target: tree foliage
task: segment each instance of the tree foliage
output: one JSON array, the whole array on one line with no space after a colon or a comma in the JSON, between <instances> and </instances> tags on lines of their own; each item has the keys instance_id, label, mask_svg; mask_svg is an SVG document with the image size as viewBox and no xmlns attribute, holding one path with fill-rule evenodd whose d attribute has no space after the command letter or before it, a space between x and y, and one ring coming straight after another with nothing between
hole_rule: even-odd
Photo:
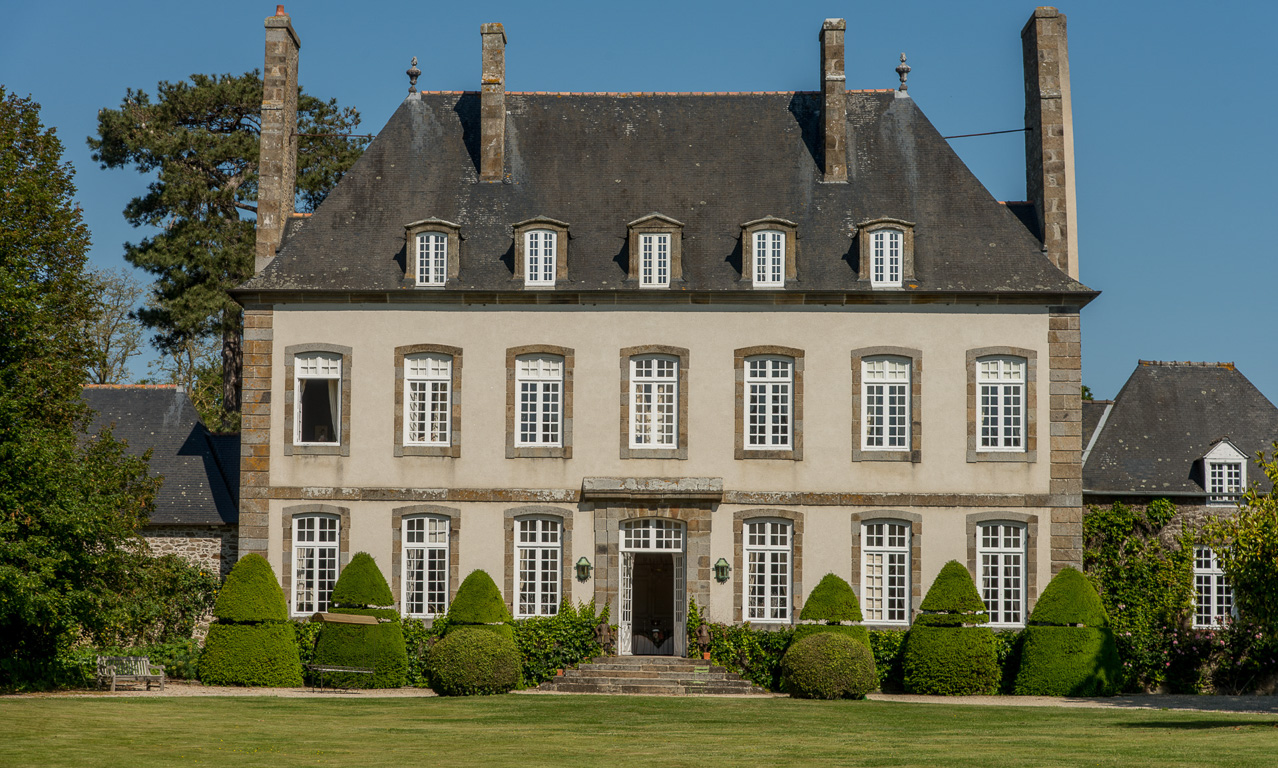
<instances>
[{"instance_id":1,"label":"tree foliage","mask_svg":"<svg viewBox=\"0 0 1278 768\"><path fill-rule=\"evenodd\" d=\"M1270 632L1278 632L1278 442L1274 442L1274 452L1267 457L1262 451L1258 458L1258 464L1273 486L1268 493L1260 493L1254 486L1246 491L1240 501L1238 514L1217 520L1207 528L1206 537L1213 545L1222 569L1233 587L1235 603L1240 616L1265 628Z\"/></svg>"},{"instance_id":2,"label":"tree foliage","mask_svg":"<svg viewBox=\"0 0 1278 768\"><path fill-rule=\"evenodd\" d=\"M123 269L105 269L92 272L90 276L98 299L98 306L84 330L90 351L88 378L91 384L123 384L129 381L129 360L140 354L142 326L133 313L145 295L145 287L134 277Z\"/></svg>"}]
</instances>

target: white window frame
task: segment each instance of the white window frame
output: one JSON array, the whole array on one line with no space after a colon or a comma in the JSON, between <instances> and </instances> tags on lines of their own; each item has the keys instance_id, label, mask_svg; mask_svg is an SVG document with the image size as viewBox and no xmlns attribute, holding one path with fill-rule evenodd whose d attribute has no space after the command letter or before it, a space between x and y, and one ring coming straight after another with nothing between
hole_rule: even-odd
<instances>
[{"instance_id":1,"label":"white window frame","mask_svg":"<svg viewBox=\"0 0 1278 768\"><path fill-rule=\"evenodd\" d=\"M898 520L874 520L864 522L861 527L861 603L865 623L908 626L910 622L911 612L912 526L910 522Z\"/></svg>"},{"instance_id":2,"label":"white window frame","mask_svg":"<svg viewBox=\"0 0 1278 768\"><path fill-rule=\"evenodd\" d=\"M515 599L515 618L557 615L562 595L562 558L563 524L561 520L551 517L522 517L514 520L515 556L517 587Z\"/></svg>"},{"instance_id":3,"label":"white window frame","mask_svg":"<svg viewBox=\"0 0 1278 768\"><path fill-rule=\"evenodd\" d=\"M448 233L429 231L416 234L416 285L421 286L443 286L447 280L448 252Z\"/></svg>"},{"instance_id":4,"label":"white window frame","mask_svg":"<svg viewBox=\"0 0 1278 768\"><path fill-rule=\"evenodd\" d=\"M786 233L779 230L761 230L753 233L753 287L784 287L786 270Z\"/></svg>"},{"instance_id":5,"label":"white window frame","mask_svg":"<svg viewBox=\"0 0 1278 768\"><path fill-rule=\"evenodd\" d=\"M977 452L1025 452L1027 448L1026 432L1027 386L1028 361L1022 357L1000 355L980 357L975 360L978 407Z\"/></svg>"},{"instance_id":6,"label":"white window frame","mask_svg":"<svg viewBox=\"0 0 1278 768\"><path fill-rule=\"evenodd\" d=\"M294 415L293 446L327 446L340 445L342 428L342 357L341 353L321 352L304 352L294 356ZM336 382L336 387L329 383L330 412L333 424L333 439L328 441L318 441L306 442L301 439L303 431L303 383L309 381Z\"/></svg>"},{"instance_id":7,"label":"white window frame","mask_svg":"<svg viewBox=\"0 0 1278 768\"><path fill-rule=\"evenodd\" d=\"M744 620L761 623L791 623L793 600L793 522L782 519L760 518L743 521L743 554L746 570L746 576L743 586L744 592Z\"/></svg>"},{"instance_id":8,"label":"white window frame","mask_svg":"<svg viewBox=\"0 0 1278 768\"><path fill-rule=\"evenodd\" d=\"M293 583L290 598L291 615L310 615L317 612L327 612L330 606L332 590L337 581L340 570L340 560L341 522L339 516L323 514L297 516L293 518L292 555Z\"/></svg>"},{"instance_id":9,"label":"white window frame","mask_svg":"<svg viewBox=\"0 0 1278 768\"><path fill-rule=\"evenodd\" d=\"M745 358L745 409L743 445L746 450L792 450L794 442L795 393L794 388L795 359L789 356L773 355L755 355Z\"/></svg>"},{"instance_id":10,"label":"white window frame","mask_svg":"<svg viewBox=\"0 0 1278 768\"><path fill-rule=\"evenodd\" d=\"M525 286L542 287L553 287L556 281L558 254L558 233L548 229L533 229L524 233L525 243L524 259L525 267Z\"/></svg>"},{"instance_id":11,"label":"white window frame","mask_svg":"<svg viewBox=\"0 0 1278 768\"><path fill-rule=\"evenodd\" d=\"M1236 505L1244 490L1245 479L1245 462L1236 460L1215 460L1209 459L1205 461L1208 491L1208 505Z\"/></svg>"},{"instance_id":12,"label":"white window frame","mask_svg":"<svg viewBox=\"0 0 1278 768\"><path fill-rule=\"evenodd\" d=\"M516 447L563 447L564 385L564 372L565 360L563 356L543 353L517 355L515 363L516 418L514 439ZM526 429L526 425L531 425L531 430Z\"/></svg>"},{"instance_id":13,"label":"white window frame","mask_svg":"<svg viewBox=\"0 0 1278 768\"><path fill-rule=\"evenodd\" d=\"M871 287L901 287L903 271L904 233L899 229L885 228L875 230L870 233L871 249Z\"/></svg>"},{"instance_id":14,"label":"white window frame","mask_svg":"<svg viewBox=\"0 0 1278 768\"><path fill-rule=\"evenodd\" d=\"M1220 566L1217 555L1211 547L1197 544L1194 548L1194 614L1193 627L1198 628L1217 628L1228 619L1237 615L1233 594L1232 587Z\"/></svg>"},{"instance_id":15,"label":"white window frame","mask_svg":"<svg viewBox=\"0 0 1278 768\"><path fill-rule=\"evenodd\" d=\"M671 244L672 237L670 233L660 233L642 232L638 234L639 251L639 267L640 287L662 288L669 287L672 267Z\"/></svg>"},{"instance_id":16,"label":"white window frame","mask_svg":"<svg viewBox=\"0 0 1278 768\"><path fill-rule=\"evenodd\" d=\"M630 359L630 449L669 449L678 447L679 373L679 357L661 354L634 355Z\"/></svg>"},{"instance_id":17,"label":"white window frame","mask_svg":"<svg viewBox=\"0 0 1278 768\"><path fill-rule=\"evenodd\" d=\"M403 586L402 612L405 617L432 618L445 614L448 610L450 583L450 518L436 515L416 515L402 519L403 570L401 581Z\"/></svg>"},{"instance_id":18,"label":"white window frame","mask_svg":"<svg viewBox=\"0 0 1278 768\"><path fill-rule=\"evenodd\" d=\"M862 359L862 379L861 394L862 424L861 447L867 451L908 451L911 445L911 388L912 362L910 358L897 356L875 356Z\"/></svg>"},{"instance_id":19,"label":"white window frame","mask_svg":"<svg viewBox=\"0 0 1278 768\"><path fill-rule=\"evenodd\" d=\"M403 443L407 446L447 446L451 444L451 432L453 359L451 355L431 352L406 355L404 360L403 431Z\"/></svg>"},{"instance_id":20,"label":"white window frame","mask_svg":"<svg viewBox=\"0 0 1278 768\"><path fill-rule=\"evenodd\" d=\"M980 522L976 528L976 561L979 572L981 595L990 618L989 627L1021 627L1025 625L1028 576L1028 526L1022 523L1002 521Z\"/></svg>"}]
</instances>

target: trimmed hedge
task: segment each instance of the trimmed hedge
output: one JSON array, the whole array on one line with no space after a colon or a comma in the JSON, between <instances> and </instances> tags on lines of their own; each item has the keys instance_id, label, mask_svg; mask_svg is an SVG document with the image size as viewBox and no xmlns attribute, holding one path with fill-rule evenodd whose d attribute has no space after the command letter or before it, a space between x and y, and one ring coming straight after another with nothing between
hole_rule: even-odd
<instances>
[{"instance_id":1,"label":"trimmed hedge","mask_svg":"<svg viewBox=\"0 0 1278 768\"><path fill-rule=\"evenodd\" d=\"M920 606L924 614L917 619L918 623L940 624L949 622L935 619L927 614L964 614L965 623L985 623L988 619L985 605L967 569L955 559L945 564L929 589Z\"/></svg>"},{"instance_id":2,"label":"trimmed hedge","mask_svg":"<svg viewBox=\"0 0 1278 768\"><path fill-rule=\"evenodd\" d=\"M476 570L467 576L460 586L448 610L447 618L450 625L498 624L511 621L512 617L506 607L500 591L489 575L484 570Z\"/></svg>"},{"instance_id":3,"label":"trimmed hedge","mask_svg":"<svg viewBox=\"0 0 1278 768\"><path fill-rule=\"evenodd\" d=\"M302 672L293 628L286 621L251 624L212 624L199 661L199 674L201 682L207 685L230 685L284 687L299 687L303 685Z\"/></svg>"},{"instance_id":4,"label":"trimmed hedge","mask_svg":"<svg viewBox=\"0 0 1278 768\"><path fill-rule=\"evenodd\" d=\"M820 624L802 624L794 627L791 643L792 646L805 638L824 633L838 634L849 637L869 648L870 644L869 633L866 627L859 625Z\"/></svg>"},{"instance_id":5,"label":"trimmed hedge","mask_svg":"<svg viewBox=\"0 0 1278 768\"><path fill-rule=\"evenodd\" d=\"M498 634L470 626L462 626L454 628L431 649L429 663L432 688L438 694L448 696L485 695L509 692L519 685L521 664L520 655L514 643Z\"/></svg>"},{"instance_id":6,"label":"trimmed hedge","mask_svg":"<svg viewBox=\"0 0 1278 768\"><path fill-rule=\"evenodd\" d=\"M213 614L218 620L237 623L263 621L288 621L288 609L282 590L268 561L259 554L248 554L236 563L221 589L215 604Z\"/></svg>"},{"instance_id":7,"label":"trimmed hedge","mask_svg":"<svg viewBox=\"0 0 1278 768\"><path fill-rule=\"evenodd\" d=\"M393 599L388 584L372 557L360 551L343 570L333 590L333 606L329 613L353 615L371 615L380 619L377 625L349 625L326 623L320 629L315 651L316 663L325 665L367 667L373 668L374 675L352 674L334 674L333 679L337 685L354 688L401 688L406 682L408 662L405 640L398 613L392 608L377 607L392 605Z\"/></svg>"},{"instance_id":8,"label":"trimmed hedge","mask_svg":"<svg viewBox=\"0 0 1278 768\"><path fill-rule=\"evenodd\" d=\"M342 570L339 578L332 591L330 602L333 606L362 608L394 606L394 600L389 585L374 560L368 553L360 552L355 554Z\"/></svg>"},{"instance_id":9,"label":"trimmed hedge","mask_svg":"<svg viewBox=\"0 0 1278 768\"><path fill-rule=\"evenodd\" d=\"M1112 696L1120 687L1123 674L1116 643L1100 598L1092 584L1077 570L1065 567L1049 584L1030 615L1024 638L1020 668L1015 681L1015 693L1023 695L1086 696Z\"/></svg>"},{"instance_id":10,"label":"trimmed hedge","mask_svg":"<svg viewBox=\"0 0 1278 768\"><path fill-rule=\"evenodd\" d=\"M782 677L786 689L792 697L826 699L861 698L878 687L878 679L873 656L868 646L843 634L827 632L809 636L792 644L782 660Z\"/></svg>"},{"instance_id":11,"label":"trimmed hedge","mask_svg":"<svg viewBox=\"0 0 1278 768\"><path fill-rule=\"evenodd\" d=\"M953 559L943 567L921 604L924 614L918 617L906 640L903 664L903 679L905 690L910 693L937 695L993 694L998 692L1001 680L996 643L992 631L985 627L963 626L988 622L985 606L966 568Z\"/></svg>"},{"instance_id":12,"label":"trimmed hedge","mask_svg":"<svg viewBox=\"0 0 1278 768\"><path fill-rule=\"evenodd\" d=\"M862 622L862 613L855 593L847 582L833 573L826 574L808 597L799 617L802 620L829 622Z\"/></svg>"},{"instance_id":13,"label":"trimmed hedge","mask_svg":"<svg viewBox=\"0 0 1278 768\"><path fill-rule=\"evenodd\" d=\"M1109 627L1109 619L1095 587L1081 572L1071 567L1066 567L1053 578L1038 600L1029 617L1029 624L1034 625Z\"/></svg>"}]
</instances>

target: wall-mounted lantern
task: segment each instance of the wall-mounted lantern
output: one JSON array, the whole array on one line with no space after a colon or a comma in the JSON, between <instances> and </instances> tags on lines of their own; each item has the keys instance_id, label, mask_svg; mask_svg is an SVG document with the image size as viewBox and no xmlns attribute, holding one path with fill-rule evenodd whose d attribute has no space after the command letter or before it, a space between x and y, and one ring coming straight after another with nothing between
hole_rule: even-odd
<instances>
[{"instance_id":1,"label":"wall-mounted lantern","mask_svg":"<svg viewBox=\"0 0 1278 768\"><path fill-rule=\"evenodd\" d=\"M713 567L715 579L720 583L725 583L729 578L731 567L725 559L721 556Z\"/></svg>"},{"instance_id":2,"label":"wall-mounted lantern","mask_svg":"<svg viewBox=\"0 0 1278 768\"><path fill-rule=\"evenodd\" d=\"M584 582L589 579L593 567L586 557L582 556L575 564L575 568L576 576L579 581Z\"/></svg>"}]
</instances>

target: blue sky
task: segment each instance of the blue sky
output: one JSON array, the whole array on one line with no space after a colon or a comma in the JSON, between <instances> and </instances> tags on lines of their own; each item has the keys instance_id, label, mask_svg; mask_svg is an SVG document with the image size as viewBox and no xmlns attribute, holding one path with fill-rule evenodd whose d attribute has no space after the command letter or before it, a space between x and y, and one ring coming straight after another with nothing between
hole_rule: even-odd
<instances>
[{"instance_id":1,"label":"blue sky","mask_svg":"<svg viewBox=\"0 0 1278 768\"><path fill-rule=\"evenodd\" d=\"M1271 34L1278 21L1278 5L1256 2L1216 4L1208 12L1190 4L1086 1L1059 5L1069 19L1082 281L1105 293L1084 311L1084 380L1100 398L1114 396L1139 359L1233 361L1272 400L1278 400L1278 345L1273 307L1278 251L1272 231L1278 211L1277 83ZM479 86L479 23L503 21L507 32L507 86L509 90L659 91L815 90L818 72L817 32L827 16L848 19L847 75L849 88L893 88L899 52L910 56L910 93L944 136L1022 127L1023 97L1019 32L1034 5L1020 2L685 2L609 3L592 2L352 3L293 1L285 5L302 40L301 83L309 93L359 108L367 133L379 130L406 93L409 58L418 55L423 90L474 90ZM123 267L122 244L146 236L125 223L120 211L147 183L134 171L100 171L84 146L99 108L118 106L127 86L154 92L157 81L182 79L193 73L241 72L263 66L263 19L275 11L271 2L182 3L126 0L108 5L68 0L56 4L10 3L0 33L0 83L43 104L43 121L57 129L78 172L79 197L93 236L92 263ZM1024 154L1021 134L953 140L954 148L997 198L1024 200Z\"/></svg>"}]
</instances>

